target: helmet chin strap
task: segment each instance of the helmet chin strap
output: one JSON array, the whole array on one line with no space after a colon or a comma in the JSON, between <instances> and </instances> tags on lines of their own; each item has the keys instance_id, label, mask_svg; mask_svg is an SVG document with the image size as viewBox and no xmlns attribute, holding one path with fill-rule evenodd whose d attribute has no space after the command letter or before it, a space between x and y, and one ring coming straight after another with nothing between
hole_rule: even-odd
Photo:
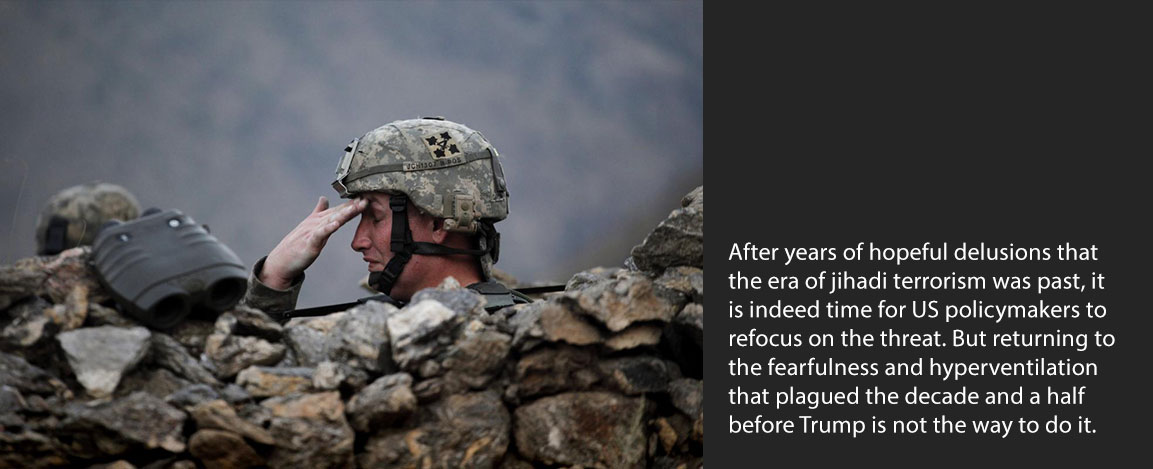
<instances>
[{"instance_id":1,"label":"helmet chin strap","mask_svg":"<svg viewBox=\"0 0 1153 469\"><path fill-rule=\"evenodd\" d=\"M38 255L55 255L66 249L67 233L69 224L68 220L58 215L53 215L50 219L45 235L44 244Z\"/></svg>"},{"instance_id":2,"label":"helmet chin strap","mask_svg":"<svg viewBox=\"0 0 1153 469\"><path fill-rule=\"evenodd\" d=\"M392 216L392 225L390 247L393 256L386 265L383 271L373 272L369 275L368 284L374 289L386 295L390 294L406 264L411 260L412 255L449 255L462 254L480 257L494 250L494 246L488 246L485 250L459 249L439 244L413 241L412 234L409 226L407 209L408 201L407 195L403 194L390 195L389 206Z\"/></svg>"}]
</instances>

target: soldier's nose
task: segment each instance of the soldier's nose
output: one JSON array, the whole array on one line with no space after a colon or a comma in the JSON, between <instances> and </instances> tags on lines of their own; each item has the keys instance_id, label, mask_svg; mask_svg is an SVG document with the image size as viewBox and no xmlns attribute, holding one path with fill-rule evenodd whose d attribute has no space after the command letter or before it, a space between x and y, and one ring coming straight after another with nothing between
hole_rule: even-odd
<instances>
[{"instance_id":1,"label":"soldier's nose","mask_svg":"<svg viewBox=\"0 0 1153 469\"><path fill-rule=\"evenodd\" d=\"M365 250L371 247L371 241L368 235L368 229L364 217L362 216L355 233L351 245L351 249L358 252Z\"/></svg>"}]
</instances>

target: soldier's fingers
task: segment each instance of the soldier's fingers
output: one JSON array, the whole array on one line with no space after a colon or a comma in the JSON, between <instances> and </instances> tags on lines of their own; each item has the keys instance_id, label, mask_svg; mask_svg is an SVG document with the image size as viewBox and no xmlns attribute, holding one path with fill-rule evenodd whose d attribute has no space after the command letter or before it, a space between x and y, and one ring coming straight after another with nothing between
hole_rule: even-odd
<instances>
[{"instance_id":1,"label":"soldier's fingers","mask_svg":"<svg viewBox=\"0 0 1153 469\"><path fill-rule=\"evenodd\" d=\"M314 228L307 236L307 243L310 248L317 251L321 250L326 243L331 234L335 232L339 225L333 222L328 222Z\"/></svg>"},{"instance_id":2,"label":"soldier's fingers","mask_svg":"<svg viewBox=\"0 0 1153 469\"><path fill-rule=\"evenodd\" d=\"M362 211L367 204L360 199L354 199L332 208L320 214L323 218L324 223L336 222L340 225L346 223Z\"/></svg>"},{"instance_id":3,"label":"soldier's fingers","mask_svg":"<svg viewBox=\"0 0 1153 469\"><path fill-rule=\"evenodd\" d=\"M310 240L309 244L315 246L322 246L327 240L341 225L338 221L331 220L316 227L310 234Z\"/></svg>"},{"instance_id":4,"label":"soldier's fingers","mask_svg":"<svg viewBox=\"0 0 1153 469\"><path fill-rule=\"evenodd\" d=\"M354 199L345 204L337 214L336 220L342 225L354 218L361 212L362 212L367 205L367 201L363 199Z\"/></svg>"},{"instance_id":5,"label":"soldier's fingers","mask_svg":"<svg viewBox=\"0 0 1153 469\"><path fill-rule=\"evenodd\" d=\"M312 213L318 213L324 211L328 209L329 203L325 196L320 196L317 204Z\"/></svg>"}]
</instances>

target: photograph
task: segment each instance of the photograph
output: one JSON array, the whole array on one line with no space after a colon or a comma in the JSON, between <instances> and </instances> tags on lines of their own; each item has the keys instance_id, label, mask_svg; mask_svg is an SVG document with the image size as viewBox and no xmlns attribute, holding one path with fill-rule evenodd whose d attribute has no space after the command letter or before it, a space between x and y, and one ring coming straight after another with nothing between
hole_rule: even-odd
<instances>
[{"instance_id":1,"label":"photograph","mask_svg":"<svg viewBox=\"0 0 1153 469\"><path fill-rule=\"evenodd\" d=\"M703 468L704 286L704 2L350 1L3 1L0 7L0 231L0 467L231 468L246 467Z\"/></svg>"}]
</instances>

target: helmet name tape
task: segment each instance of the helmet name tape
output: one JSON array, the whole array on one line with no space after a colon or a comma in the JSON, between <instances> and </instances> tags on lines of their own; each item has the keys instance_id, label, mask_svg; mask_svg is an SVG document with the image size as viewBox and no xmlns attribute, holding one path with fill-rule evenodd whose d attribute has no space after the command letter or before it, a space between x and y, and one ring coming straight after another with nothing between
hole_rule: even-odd
<instances>
[{"instance_id":1,"label":"helmet name tape","mask_svg":"<svg viewBox=\"0 0 1153 469\"><path fill-rule=\"evenodd\" d=\"M439 159L430 161L426 161L403 163L403 172L440 168L458 165L466 162L466 157L452 157L454 158Z\"/></svg>"},{"instance_id":2,"label":"helmet name tape","mask_svg":"<svg viewBox=\"0 0 1153 469\"><path fill-rule=\"evenodd\" d=\"M334 183L334 188L338 183L343 185L370 175L402 171L406 172L445 168L464 164L479 160L491 158L492 154L487 150L470 153L459 157L440 160L383 164L369 167L340 178Z\"/></svg>"}]
</instances>

